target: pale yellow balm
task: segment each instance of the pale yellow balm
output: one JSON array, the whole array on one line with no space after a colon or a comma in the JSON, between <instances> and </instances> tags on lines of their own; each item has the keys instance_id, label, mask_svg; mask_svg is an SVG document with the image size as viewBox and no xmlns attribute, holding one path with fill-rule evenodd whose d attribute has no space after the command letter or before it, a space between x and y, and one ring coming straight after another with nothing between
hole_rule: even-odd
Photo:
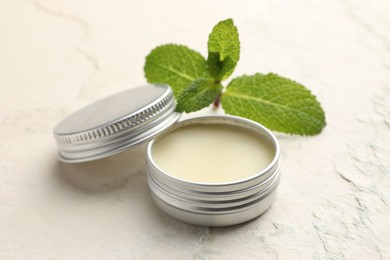
<instances>
[{"instance_id":1,"label":"pale yellow balm","mask_svg":"<svg viewBox=\"0 0 390 260\"><path fill-rule=\"evenodd\" d=\"M152 152L154 160L160 169L170 175L187 181L207 183L222 183L239 181L253 176L265 169L272 161L275 155L275 150L273 144L263 136L250 130L239 126L216 124L193 124L180 127L156 140Z\"/></svg>"}]
</instances>

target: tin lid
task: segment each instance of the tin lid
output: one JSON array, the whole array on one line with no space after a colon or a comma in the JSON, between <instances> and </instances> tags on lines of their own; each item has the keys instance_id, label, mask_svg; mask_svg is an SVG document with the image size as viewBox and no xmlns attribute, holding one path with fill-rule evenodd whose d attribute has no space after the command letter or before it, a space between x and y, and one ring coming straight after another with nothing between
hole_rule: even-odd
<instances>
[{"instance_id":1,"label":"tin lid","mask_svg":"<svg viewBox=\"0 0 390 260\"><path fill-rule=\"evenodd\" d=\"M55 126L53 134L59 149L59 160L66 162L84 162L104 158L135 146L150 140L163 131L178 120L181 115L175 111L176 105L172 90L167 85L147 85L134 88L108 97L91 104L73 113L65 118Z\"/></svg>"}]
</instances>

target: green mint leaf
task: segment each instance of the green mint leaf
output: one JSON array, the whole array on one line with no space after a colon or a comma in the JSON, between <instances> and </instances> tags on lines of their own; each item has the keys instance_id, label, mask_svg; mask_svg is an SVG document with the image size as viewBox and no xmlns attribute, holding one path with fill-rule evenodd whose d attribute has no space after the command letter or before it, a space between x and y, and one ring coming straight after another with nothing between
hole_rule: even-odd
<instances>
[{"instance_id":1,"label":"green mint leaf","mask_svg":"<svg viewBox=\"0 0 390 260\"><path fill-rule=\"evenodd\" d=\"M209 36L208 45L208 56L207 63L210 75L216 79L217 81L221 81L229 77L233 72L239 59L240 48L240 44L239 40L238 31L231 18L218 23L213 29Z\"/></svg>"},{"instance_id":2,"label":"green mint leaf","mask_svg":"<svg viewBox=\"0 0 390 260\"><path fill-rule=\"evenodd\" d=\"M179 94L177 101L177 105L176 110L178 112L193 112L201 109L208 106L214 101L217 96L221 94L222 89L222 85L219 83L215 83L214 79L206 78L199 78L193 82Z\"/></svg>"},{"instance_id":3,"label":"green mint leaf","mask_svg":"<svg viewBox=\"0 0 390 260\"><path fill-rule=\"evenodd\" d=\"M144 69L146 78L149 83L159 83L168 84L172 89L175 95L176 96L194 80L201 77L209 77L206 61L204 57L196 51L192 50L185 46L181 45L167 44L158 47L151 51L151 53L147 56Z\"/></svg>"},{"instance_id":4,"label":"green mint leaf","mask_svg":"<svg viewBox=\"0 0 390 260\"><path fill-rule=\"evenodd\" d=\"M243 76L233 79L227 87L226 92L222 94L221 101L222 105L226 113L249 118L260 123L273 130L292 134L309 135L319 134L325 125L325 117L324 112L314 95L303 86L293 81L271 73L266 75L258 74L251 76Z\"/></svg>"}]
</instances>

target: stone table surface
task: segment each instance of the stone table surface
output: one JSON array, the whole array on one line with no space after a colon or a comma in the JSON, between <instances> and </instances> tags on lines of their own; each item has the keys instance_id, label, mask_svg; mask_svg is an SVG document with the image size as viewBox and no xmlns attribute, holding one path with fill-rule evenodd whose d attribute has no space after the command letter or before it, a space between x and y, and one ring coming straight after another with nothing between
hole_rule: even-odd
<instances>
[{"instance_id":1,"label":"stone table surface","mask_svg":"<svg viewBox=\"0 0 390 260\"><path fill-rule=\"evenodd\" d=\"M390 259L390 1L382 1L307 1L179 1L35 0L1 0L0 5L0 220L0 259ZM275 203L264 215L247 223L225 228L208 228L184 224L162 213L154 204L149 193L144 172L145 146L94 162L78 164L64 164L57 161L57 150L51 130L65 115L95 100L125 89L145 84L143 69L145 56L157 45L170 42L184 44L206 55L206 40L211 29L220 19L233 18L239 30L242 50L241 59L233 76L258 72L275 72L294 79L308 87L318 98L326 111L327 125L321 134L311 138L278 134L282 149L283 174ZM207 108L200 113L220 113Z\"/></svg>"}]
</instances>

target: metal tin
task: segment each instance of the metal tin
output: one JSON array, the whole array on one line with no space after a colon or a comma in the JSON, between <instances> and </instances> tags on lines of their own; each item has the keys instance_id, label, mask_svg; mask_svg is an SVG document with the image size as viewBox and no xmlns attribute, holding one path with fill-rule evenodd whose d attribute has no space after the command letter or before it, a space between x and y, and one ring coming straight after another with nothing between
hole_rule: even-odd
<instances>
[{"instance_id":1,"label":"metal tin","mask_svg":"<svg viewBox=\"0 0 390 260\"><path fill-rule=\"evenodd\" d=\"M280 178L280 148L277 139L268 129L261 125L250 120L239 117L231 116L207 116L189 119L182 121L174 125L162 134L148 144L147 153L146 171L148 184L150 188L152 196L156 204L166 213L184 222L197 225L208 226L222 226L238 224L254 218L265 212L273 203ZM184 126L192 124L211 124L232 125L237 126L251 130L271 141L274 147L275 153L273 160L266 168L252 177L234 182L220 183L206 183L192 182L174 177L160 168L153 159L153 146L155 142L165 134Z\"/></svg>"},{"instance_id":2,"label":"metal tin","mask_svg":"<svg viewBox=\"0 0 390 260\"><path fill-rule=\"evenodd\" d=\"M146 175L153 199L162 210L181 221L193 224L207 226L224 226L242 223L258 216L267 210L273 203L280 178L280 150L278 142L274 135L266 128L250 120L233 116L208 116L189 119L173 124L179 119L180 114L175 112L176 103L171 89L164 85L147 85L119 93L96 102L70 115L61 121L54 129L54 136L60 151L59 159L65 162L85 162L109 156L150 140L147 150ZM160 138L165 134L178 128L192 124L211 124L232 125L248 129L268 139L273 145L275 152L273 160L264 170L249 178L233 182L219 183L197 183L176 178L161 170L153 159L153 146L155 142L153 138Z\"/></svg>"},{"instance_id":3,"label":"metal tin","mask_svg":"<svg viewBox=\"0 0 390 260\"><path fill-rule=\"evenodd\" d=\"M54 129L54 136L60 151L59 156L60 160L66 162L83 162L106 157L130 148L147 141L151 139L163 131L179 119L180 114L175 112L175 101L172 90L167 85L148 85L128 90L108 97L87 106L63 119Z\"/></svg>"}]
</instances>

